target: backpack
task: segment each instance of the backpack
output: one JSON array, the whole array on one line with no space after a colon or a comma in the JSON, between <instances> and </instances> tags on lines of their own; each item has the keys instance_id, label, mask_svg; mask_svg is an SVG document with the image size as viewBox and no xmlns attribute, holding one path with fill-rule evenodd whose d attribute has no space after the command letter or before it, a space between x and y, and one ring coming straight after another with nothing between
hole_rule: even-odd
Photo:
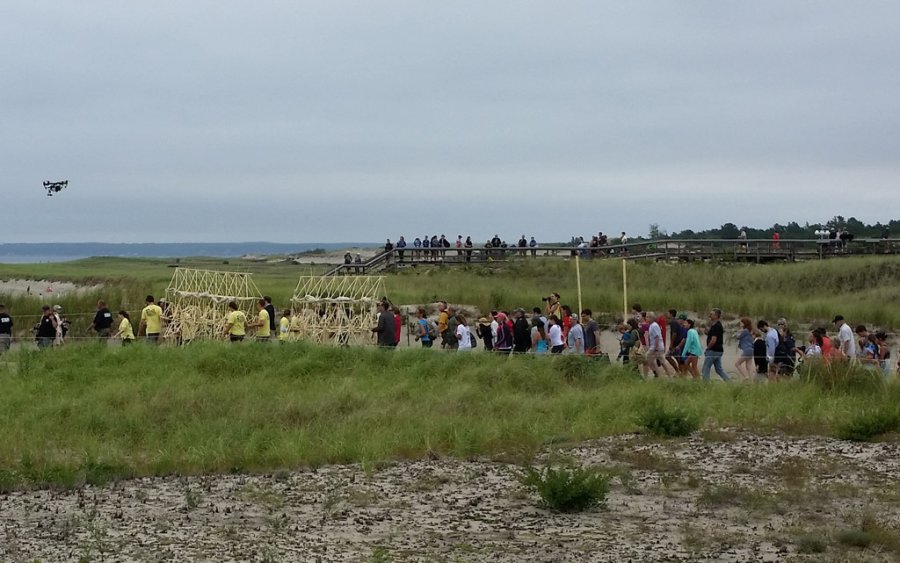
<instances>
[{"instance_id":1,"label":"backpack","mask_svg":"<svg viewBox=\"0 0 900 563\"><path fill-rule=\"evenodd\" d=\"M473 349L477 347L477 340L474 334L470 332L470 338L471 348L473 348Z\"/></svg>"},{"instance_id":2,"label":"backpack","mask_svg":"<svg viewBox=\"0 0 900 563\"><path fill-rule=\"evenodd\" d=\"M426 321L426 333L428 337L432 341L436 339L438 335L437 324L433 321Z\"/></svg>"}]
</instances>

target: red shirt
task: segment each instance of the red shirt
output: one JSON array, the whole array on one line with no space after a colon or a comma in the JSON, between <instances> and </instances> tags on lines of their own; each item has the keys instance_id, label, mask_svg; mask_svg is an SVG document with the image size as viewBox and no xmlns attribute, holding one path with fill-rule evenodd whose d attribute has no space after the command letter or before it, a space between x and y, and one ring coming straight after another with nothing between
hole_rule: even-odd
<instances>
[{"instance_id":1,"label":"red shirt","mask_svg":"<svg viewBox=\"0 0 900 563\"><path fill-rule=\"evenodd\" d=\"M662 341L664 346L668 346L667 337L667 319L665 315L660 315L655 322L660 326L662 337Z\"/></svg>"},{"instance_id":2,"label":"red shirt","mask_svg":"<svg viewBox=\"0 0 900 563\"><path fill-rule=\"evenodd\" d=\"M394 314L395 326L395 341L399 344L400 340L401 328L402 319L400 314Z\"/></svg>"}]
</instances>

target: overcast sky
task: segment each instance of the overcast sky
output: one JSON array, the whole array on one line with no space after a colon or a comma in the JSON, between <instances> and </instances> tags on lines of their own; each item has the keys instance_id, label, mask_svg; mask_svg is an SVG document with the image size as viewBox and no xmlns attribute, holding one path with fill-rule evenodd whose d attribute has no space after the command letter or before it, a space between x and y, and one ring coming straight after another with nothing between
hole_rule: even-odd
<instances>
[{"instance_id":1,"label":"overcast sky","mask_svg":"<svg viewBox=\"0 0 900 563\"><path fill-rule=\"evenodd\" d=\"M3 3L0 12L0 242L86 241L149 242L270 240L280 242L375 241L432 234L517 237L523 233L548 241L603 231L646 234L652 222L669 231L715 227L728 221L757 227L790 221L823 222L838 214L870 222L897 219L900 158L900 1L554 1L310 1L70 2L31 0ZM51 198L44 196L42 180L69 179L69 190Z\"/></svg>"}]
</instances>

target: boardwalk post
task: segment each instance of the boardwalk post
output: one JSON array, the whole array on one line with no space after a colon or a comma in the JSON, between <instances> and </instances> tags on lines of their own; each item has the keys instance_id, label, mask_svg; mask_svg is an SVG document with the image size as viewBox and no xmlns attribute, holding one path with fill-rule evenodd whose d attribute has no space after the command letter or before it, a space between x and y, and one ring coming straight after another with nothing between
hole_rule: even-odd
<instances>
[{"instance_id":1,"label":"boardwalk post","mask_svg":"<svg viewBox=\"0 0 900 563\"><path fill-rule=\"evenodd\" d=\"M622 261L623 279L623 320L628 319L628 305L627 282L627 262L624 258Z\"/></svg>"},{"instance_id":2,"label":"boardwalk post","mask_svg":"<svg viewBox=\"0 0 900 563\"><path fill-rule=\"evenodd\" d=\"M580 258L577 253L575 262L576 266L577 287L578 305L578 314L580 315L581 311L583 310L582 305L582 292L580 270Z\"/></svg>"}]
</instances>

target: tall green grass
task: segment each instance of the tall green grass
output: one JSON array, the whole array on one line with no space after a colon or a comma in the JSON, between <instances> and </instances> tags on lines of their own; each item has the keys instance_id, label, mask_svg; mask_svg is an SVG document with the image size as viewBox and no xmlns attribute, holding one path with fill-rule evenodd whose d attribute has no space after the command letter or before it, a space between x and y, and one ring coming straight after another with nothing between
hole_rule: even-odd
<instances>
[{"instance_id":1,"label":"tall green grass","mask_svg":"<svg viewBox=\"0 0 900 563\"><path fill-rule=\"evenodd\" d=\"M842 394L802 381L767 385L705 384L693 381L644 381L616 366L574 370L553 358L515 357L508 359L482 353L446 354L433 350L379 350L209 343L178 348L75 346L41 352L22 350L3 356L0 370L0 490L26 486L70 486L128 476L270 471L275 469L352 462L373 463L390 459L415 458L431 453L457 457L505 455L527 460L545 444L582 440L637 430L636 414L655 404L680 410L712 427L732 426L805 433L826 433L861 410L887 407L900 401L900 386Z\"/></svg>"},{"instance_id":2,"label":"tall green grass","mask_svg":"<svg viewBox=\"0 0 900 563\"><path fill-rule=\"evenodd\" d=\"M628 303L640 302L646 310L664 311L670 308L701 312L719 306L727 316L775 319L783 316L793 321L827 325L836 312L844 315L851 324L863 323L890 329L900 328L900 308L887 306L900 300L900 262L896 258L876 256L769 265L716 263L679 264L648 262L628 263ZM486 265L458 266L423 265L385 274L386 289L393 302L406 305L425 304L440 300L472 305L485 312L493 308L508 309L541 305L540 298L556 290L574 310L578 305L574 261L560 257L534 260L526 258ZM114 308L139 309L146 294L163 295L172 275L171 261L140 259L97 258L61 264L0 265L0 279L45 279L104 285L103 290L53 299L71 312L90 313L101 296ZM237 260L181 259L179 266L254 272L254 280L262 293L273 296L277 308L288 304L300 276L321 274L321 267L260 263ZM603 322L623 314L622 262L613 260L582 261L582 306L593 309ZM38 298L1 296L14 315L38 315L41 302ZM73 329L80 335L90 322L89 317Z\"/></svg>"}]
</instances>

